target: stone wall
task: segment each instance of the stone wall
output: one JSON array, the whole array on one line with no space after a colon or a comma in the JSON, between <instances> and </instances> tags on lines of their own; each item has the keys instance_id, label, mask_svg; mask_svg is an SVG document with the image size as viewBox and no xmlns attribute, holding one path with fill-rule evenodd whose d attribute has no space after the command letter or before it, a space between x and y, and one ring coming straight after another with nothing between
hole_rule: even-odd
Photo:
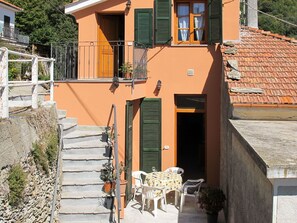
<instances>
[{"instance_id":1,"label":"stone wall","mask_svg":"<svg viewBox=\"0 0 297 223\"><path fill-rule=\"evenodd\" d=\"M0 223L11 223L9 222L24 223L49 222L55 181L56 167L51 168L48 174L36 167L35 163L31 154L32 146L33 142L45 143L43 139L53 130L57 131L57 115L55 106L48 108L40 108L36 110L20 114L7 120L0 120L0 165L1 169L0 176ZM13 207L8 204L9 188L7 179L10 168L15 164L21 164L27 177L26 185L24 193L24 201L17 207Z\"/></svg>"},{"instance_id":2,"label":"stone wall","mask_svg":"<svg viewBox=\"0 0 297 223\"><path fill-rule=\"evenodd\" d=\"M57 117L56 110L54 106L50 108L40 108L34 111L31 111L20 114L18 116L12 117L8 119L0 119L0 169L9 165L17 163L23 158L27 157L30 152L32 147L32 143L41 139L54 128L57 128Z\"/></svg>"},{"instance_id":3,"label":"stone wall","mask_svg":"<svg viewBox=\"0 0 297 223\"><path fill-rule=\"evenodd\" d=\"M24 193L24 201L17 207L13 207L9 205L8 198L8 194L9 190L7 180L2 184L0 202L0 223L34 223L41 222L39 223L49 222L51 210L53 194L55 179L55 171L50 170L48 175L41 170L37 169L35 165L32 157L28 157L23 159L21 163L23 169L27 176L27 182ZM9 168L6 168L1 171L1 178L7 178Z\"/></svg>"},{"instance_id":4,"label":"stone wall","mask_svg":"<svg viewBox=\"0 0 297 223\"><path fill-rule=\"evenodd\" d=\"M273 202L273 186L259 167L248 151L248 146L238 132L233 129L231 136L230 143L228 147L227 160L228 158L227 175L227 185L225 185L228 191L228 222L236 223L239 222L243 223L260 222L272 222Z\"/></svg>"}]
</instances>

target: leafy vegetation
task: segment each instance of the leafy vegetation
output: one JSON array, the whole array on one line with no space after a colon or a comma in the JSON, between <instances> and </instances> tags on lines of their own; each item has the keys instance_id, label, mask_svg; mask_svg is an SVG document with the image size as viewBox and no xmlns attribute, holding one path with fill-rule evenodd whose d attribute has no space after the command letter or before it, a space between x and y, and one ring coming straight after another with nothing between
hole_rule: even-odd
<instances>
[{"instance_id":1,"label":"leafy vegetation","mask_svg":"<svg viewBox=\"0 0 297 223\"><path fill-rule=\"evenodd\" d=\"M30 42L38 44L48 45L52 42L57 42L72 41L77 39L77 25L73 17L64 13L64 8L66 4L72 2L71 0L49 0L45 1L35 0L8 0L9 2L18 6L24 9L24 10L16 14L16 27L23 33L30 37Z\"/></svg>"},{"instance_id":2,"label":"leafy vegetation","mask_svg":"<svg viewBox=\"0 0 297 223\"><path fill-rule=\"evenodd\" d=\"M9 204L13 206L17 206L23 199L23 194L26 184L26 175L21 166L20 165L16 165L12 167L9 173L8 179L9 189L10 189L9 196Z\"/></svg>"},{"instance_id":3,"label":"leafy vegetation","mask_svg":"<svg viewBox=\"0 0 297 223\"><path fill-rule=\"evenodd\" d=\"M297 13L296 15L297 7L297 1L295 0L259 0L258 3L258 8L259 10L289 22L295 24L296 26L297 22ZM276 33L291 37L297 38L297 27L285 23L261 13L259 13L259 28L264 30L268 30L274 33Z\"/></svg>"},{"instance_id":4,"label":"leafy vegetation","mask_svg":"<svg viewBox=\"0 0 297 223\"><path fill-rule=\"evenodd\" d=\"M32 152L33 158L38 168L42 169L47 175L49 172L49 168L53 166L57 158L58 146L58 137L57 132L52 132L45 141L45 146L39 142L37 143L38 142L33 143L33 148Z\"/></svg>"},{"instance_id":5,"label":"leafy vegetation","mask_svg":"<svg viewBox=\"0 0 297 223\"><path fill-rule=\"evenodd\" d=\"M47 174L49 173L49 169L48 162L46 155L42 148L42 146L41 144L36 142L37 143L33 143L33 148L32 153L35 163L39 169L41 169Z\"/></svg>"},{"instance_id":6,"label":"leafy vegetation","mask_svg":"<svg viewBox=\"0 0 297 223\"><path fill-rule=\"evenodd\" d=\"M58 137L57 133L52 133L49 138L46 150L46 154L49 165L52 167L57 158L58 146Z\"/></svg>"}]
</instances>

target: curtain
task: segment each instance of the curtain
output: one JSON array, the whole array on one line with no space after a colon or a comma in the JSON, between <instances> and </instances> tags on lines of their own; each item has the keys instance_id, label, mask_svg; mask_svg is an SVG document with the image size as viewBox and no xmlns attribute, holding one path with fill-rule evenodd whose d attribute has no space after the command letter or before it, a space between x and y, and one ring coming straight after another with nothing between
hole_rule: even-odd
<instances>
[{"instance_id":1,"label":"curtain","mask_svg":"<svg viewBox=\"0 0 297 223\"><path fill-rule=\"evenodd\" d=\"M194 19L195 36L195 40L202 40L203 36L203 29L202 29L204 26L204 20L203 16L195 16Z\"/></svg>"},{"instance_id":2,"label":"curtain","mask_svg":"<svg viewBox=\"0 0 297 223\"><path fill-rule=\"evenodd\" d=\"M189 5L181 4L179 4L178 7L178 19L179 31L179 35L178 39L183 41L187 41L189 37Z\"/></svg>"}]
</instances>

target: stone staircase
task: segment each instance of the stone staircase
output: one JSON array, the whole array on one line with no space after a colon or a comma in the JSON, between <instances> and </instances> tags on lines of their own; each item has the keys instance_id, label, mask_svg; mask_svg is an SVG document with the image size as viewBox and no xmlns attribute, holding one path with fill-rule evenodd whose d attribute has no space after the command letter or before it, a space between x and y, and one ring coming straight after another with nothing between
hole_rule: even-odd
<instances>
[{"instance_id":1,"label":"stone staircase","mask_svg":"<svg viewBox=\"0 0 297 223\"><path fill-rule=\"evenodd\" d=\"M101 134L105 131L105 127L89 126L77 126L77 118L66 118L66 111L58 110L59 123L63 124L63 147L61 153L61 194L59 213L59 223L100 223L115 222L113 201L115 197L105 194L102 190L103 182L100 178L100 171L102 168L102 164L110 161L111 157L107 149L107 143L101 141Z\"/></svg>"}]
</instances>

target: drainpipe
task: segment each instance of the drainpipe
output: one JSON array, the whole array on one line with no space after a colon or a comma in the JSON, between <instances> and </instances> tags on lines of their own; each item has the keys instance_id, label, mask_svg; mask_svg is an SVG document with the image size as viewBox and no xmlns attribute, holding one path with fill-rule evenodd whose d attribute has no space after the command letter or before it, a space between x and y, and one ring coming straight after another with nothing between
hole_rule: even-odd
<instances>
[{"instance_id":1,"label":"drainpipe","mask_svg":"<svg viewBox=\"0 0 297 223\"><path fill-rule=\"evenodd\" d=\"M258 28L258 0L246 0L247 4L247 26L250 27L254 28Z\"/></svg>"}]
</instances>

